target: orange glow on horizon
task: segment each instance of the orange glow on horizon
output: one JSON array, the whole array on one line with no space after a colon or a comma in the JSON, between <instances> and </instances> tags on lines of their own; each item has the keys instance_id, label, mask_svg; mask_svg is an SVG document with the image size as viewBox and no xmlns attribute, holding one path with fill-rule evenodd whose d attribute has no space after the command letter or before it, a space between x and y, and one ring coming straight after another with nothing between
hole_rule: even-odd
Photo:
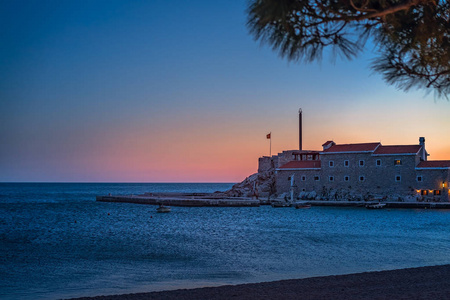
<instances>
[{"instance_id":1,"label":"orange glow on horizon","mask_svg":"<svg viewBox=\"0 0 450 300\"><path fill-rule=\"evenodd\" d=\"M79 166L73 166L81 173L95 170L99 174L108 174L105 180L151 182L239 182L257 171L259 157L269 155L269 141L266 137L268 132L272 132L272 155L287 150L298 149L298 126L294 112L292 118L285 123L276 124L273 129L263 130L256 128L264 123L259 124L253 120L243 120L237 123L213 122L207 126L212 121L207 118L195 124L187 122L187 126L181 121L159 125L166 130L142 128L135 130L124 130L116 131L114 136L98 137L103 141L96 144L91 157L85 156ZM375 142L380 141L378 136L383 135L382 145L403 144L418 144L420 136L426 136L426 149L431 155L429 160L450 160L450 142L444 139L433 131L431 135L421 134L414 128L399 135L394 132L379 132L376 126L369 127L363 126L361 130L354 130L357 126L353 123L334 126L335 119L325 123L308 119L310 115L303 113L303 150L322 150L321 145L328 140L334 140L337 144Z\"/></svg>"}]
</instances>

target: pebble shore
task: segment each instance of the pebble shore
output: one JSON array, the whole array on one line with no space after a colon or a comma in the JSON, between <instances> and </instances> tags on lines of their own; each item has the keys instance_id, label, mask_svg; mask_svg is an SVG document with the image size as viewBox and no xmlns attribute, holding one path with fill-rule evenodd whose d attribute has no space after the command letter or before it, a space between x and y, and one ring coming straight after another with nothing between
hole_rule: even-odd
<instances>
[{"instance_id":1,"label":"pebble shore","mask_svg":"<svg viewBox=\"0 0 450 300\"><path fill-rule=\"evenodd\" d=\"M318 277L247 284L213 287L156 292L77 298L77 300L86 299L103 300L107 299L116 300L137 300L152 299L163 300L178 299L182 300L213 299L217 300L234 299L244 300L253 299L341 299L429 299L437 300L450 298L450 265L413 268L386 271L361 273L345 275Z\"/></svg>"}]
</instances>

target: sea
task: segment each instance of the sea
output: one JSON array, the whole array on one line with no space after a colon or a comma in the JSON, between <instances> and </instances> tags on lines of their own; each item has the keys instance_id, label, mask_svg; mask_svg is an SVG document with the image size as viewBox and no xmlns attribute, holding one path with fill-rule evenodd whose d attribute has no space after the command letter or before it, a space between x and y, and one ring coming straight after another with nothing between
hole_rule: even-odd
<instances>
[{"instance_id":1,"label":"sea","mask_svg":"<svg viewBox=\"0 0 450 300\"><path fill-rule=\"evenodd\" d=\"M416 209L394 209L368 210L364 208L313 207L309 209L258 207L172 207L171 213L157 214L155 206L123 203L96 202L97 195L136 195L148 192L205 192L224 191L232 187L232 183L0 183L0 299L64 299L73 297L107 295L256 282L308 277L446 264L450 264L450 210Z\"/></svg>"}]
</instances>

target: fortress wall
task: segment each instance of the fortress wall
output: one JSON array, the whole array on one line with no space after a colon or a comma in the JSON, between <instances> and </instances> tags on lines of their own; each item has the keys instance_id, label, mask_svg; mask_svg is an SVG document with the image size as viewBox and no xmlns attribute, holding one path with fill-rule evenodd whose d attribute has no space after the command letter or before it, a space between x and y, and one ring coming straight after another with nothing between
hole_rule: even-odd
<instances>
[{"instance_id":1,"label":"fortress wall","mask_svg":"<svg viewBox=\"0 0 450 300\"><path fill-rule=\"evenodd\" d=\"M394 195L398 194L405 195L416 195L415 189L416 177L415 171L416 161L416 156L412 155L385 155L383 156L374 156L374 161L372 167L371 166L372 171L369 178L371 183L375 186L376 190L380 191L386 195ZM381 160L381 166L376 166L376 160ZM395 160L401 160L401 165L396 165ZM400 177L400 181L397 181L397 177Z\"/></svg>"},{"instance_id":2,"label":"fortress wall","mask_svg":"<svg viewBox=\"0 0 450 300\"><path fill-rule=\"evenodd\" d=\"M289 193L290 191L291 182L290 177L294 174L294 192L297 197L301 191L310 192L314 191L318 192L322 189L322 185L320 179L320 170L277 170L276 181L276 189L278 194L285 193ZM319 180L314 180L314 176L319 176Z\"/></svg>"},{"instance_id":3,"label":"fortress wall","mask_svg":"<svg viewBox=\"0 0 450 300\"><path fill-rule=\"evenodd\" d=\"M410 155L386 156L374 156L370 153L343 153L337 154L322 155L322 174L327 183L327 187L333 189L338 189L345 193L367 195L371 195L375 197L380 197L400 195L415 195L414 183L416 178L414 170L416 165L415 156ZM394 160L401 159L401 165L395 165ZM377 160L381 160L381 165L377 165ZM348 166L343 165L346 160L348 161ZM360 165L360 161L364 161L364 165ZM332 175L334 181L329 181ZM344 181L346 176L348 176L348 181ZM400 180L395 180L398 175ZM334 163L330 167L330 161Z\"/></svg>"},{"instance_id":4,"label":"fortress wall","mask_svg":"<svg viewBox=\"0 0 450 300\"><path fill-rule=\"evenodd\" d=\"M267 156L260 157L258 160L258 173L263 173L272 169L278 168L279 164L279 157L274 155L274 156L271 157Z\"/></svg>"},{"instance_id":5,"label":"fortress wall","mask_svg":"<svg viewBox=\"0 0 450 300\"><path fill-rule=\"evenodd\" d=\"M293 160L293 156L292 153L294 152L298 152L298 150L287 150L272 156L271 157L267 156L260 157L258 160L258 172L261 173L267 171L271 168L277 168Z\"/></svg>"},{"instance_id":6,"label":"fortress wall","mask_svg":"<svg viewBox=\"0 0 450 300\"><path fill-rule=\"evenodd\" d=\"M422 182L415 182L415 188L418 190L429 190L427 191L436 190L441 190L441 195L430 195L432 194L420 197L424 200L431 200L445 202L449 201L448 189L449 179L449 169L420 169L416 171L416 176L422 176ZM445 184L445 188L442 187L442 182L446 183Z\"/></svg>"},{"instance_id":7,"label":"fortress wall","mask_svg":"<svg viewBox=\"0 0 450 300\"><path fill-rule=\"evenodd\" d=\"M263 156L258 159L258 173L262 173L267 171L271 168L273 160L272 157L267 156Z\"/></svg>"},{"instance_id":8,"label":"fortress wall","mask_svg":"<svg viewBox=\"0 0 450 300\"><path fill-rule=\"evenodd\" d=\"M343 199L368 200L372 198L385 198L392 201L410 201L417 196L417 189L428 189L433 190L442 189L442 181L449 182L449 170L415 170L417 163L417 155L372 155L372 153L339 153L337 154L325 154L321 156L321 170L283 170L278 170L276 176L276 186L278 194L290 192L290 182L289 178L293 173L295 177L295 191L296 195L302 191L314 191L324 199L335 200ZM443 191L442 201L448 201L448 189ZM417 182L417 174L423 174L423 182ZM314 175L320 176L320 180L314 180ZM402 164L396 164L395 160L400 160ZM360 166L360 161L364 161L364 165ZM345 165L344 161L348 161L348 166ZM361 182L360 177L364 178ZM348 176L348 180L344 179Z\"/></svg>"},{"instance_id":9,"label":"fortress wall","mask_svg":"<svg viewBox=\"0 0 450 300\"><path fill-rule=\"evenodd\" d=\"M294 152L298 152L298 150L286 150L288 151L283 151L283 152L278 154L278 164L277 168L284 165L285 164L293 160L293 156L292 153Z\"/></svg>"}]
</instances>

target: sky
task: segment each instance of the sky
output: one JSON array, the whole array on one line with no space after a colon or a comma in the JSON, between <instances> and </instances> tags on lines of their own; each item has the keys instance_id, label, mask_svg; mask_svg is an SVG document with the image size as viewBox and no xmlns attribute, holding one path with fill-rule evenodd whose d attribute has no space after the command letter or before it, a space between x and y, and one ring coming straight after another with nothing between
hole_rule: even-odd
<instances>
[{"instance_id":1,"label":"sky","mask_svg":"<svg viewBox=\"0 0 450 300\"><path fill-rule=\"evenodd\" d=\"M270 154L266 134L272 132L271 154L298 147L298 108L303 109L303 149L319 150L325 141L332 140L339 144L348 143L380 142L384 145L418 144L420 136L426 137L426 147L433 160L450 160L450 102L419 91L402 92L388 85L370 69L370 62L377 52L371 47L352 61L332 58L326 55L320 63L303 64L285 61L269 48L255 41L246 28L246 0L170 0L134 1L64 0L0 0L0 182L238 182L257 171L258 157Z\"/></svg>"}]
</instances>

